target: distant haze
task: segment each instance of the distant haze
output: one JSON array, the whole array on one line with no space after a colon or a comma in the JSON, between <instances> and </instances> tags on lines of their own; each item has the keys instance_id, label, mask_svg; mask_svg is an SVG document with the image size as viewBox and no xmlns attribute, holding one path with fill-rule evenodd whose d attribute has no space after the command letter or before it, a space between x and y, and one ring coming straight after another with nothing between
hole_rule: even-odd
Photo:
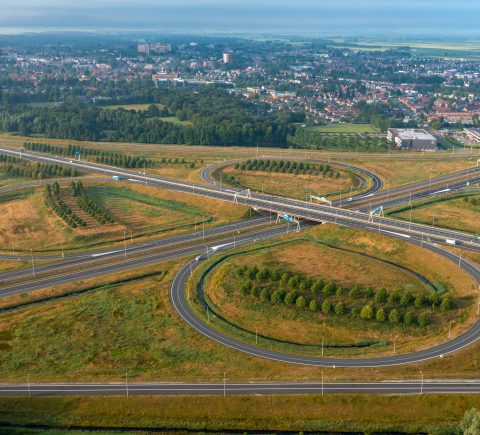
<instances>
[{"instance_id":1,"label":"distant haze","mask_svg":"<svg viewBox=\"0 0 480 435\"><path fill-rule=\"evenodd\" d=\"M164 32L229 32L337 35L386 35L397 36L420 35L441 36L445 35L480 36L480 0L283 0L91 0L0 0L0 33L10 33L22 30L91 30L98 31L121 30L150 30Z\"/></svg>"}]
</instances>

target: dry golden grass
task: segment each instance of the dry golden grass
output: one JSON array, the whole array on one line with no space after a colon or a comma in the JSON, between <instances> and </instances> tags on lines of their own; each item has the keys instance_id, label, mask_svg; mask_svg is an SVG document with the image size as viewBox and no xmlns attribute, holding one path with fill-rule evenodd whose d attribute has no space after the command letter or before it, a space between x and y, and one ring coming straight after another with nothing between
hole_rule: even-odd
<instances>
[{"instance_id":1,"label":"dry golden grass","mask_svg":"<svg viewBox=\"0 0 480 435\"><path fill-rule=\"evenodd\" d=\"M370 171L380 176L383 179L386 189L390 183L390 188L392 188L424 180L429 180L431 174L432 178L471 168L475 165L474 161L469 158L450 160L444 160L438 159L426 160L404 159L406 160L395 159L371 160L366 157L361 157L353 163Z\"/></svg>"},{"instance_id":2,"label":"dry golden grass","mask_svg":"<svg viewBox=\"0 0 480 435\"><path fill-rule=\"evenodd\" d=\"M424 347L430 342L438 339L439 330L445 327L444 321L438 324L439 318L438 314L429 313L430 318L435 317L436 321L427 329L411 328L392 328L388 324L380 325L375 322L366 322L346 316L325 315L321 313L300 312L293 308L265 303L256 298L241 296L239 289L241 280L235 277L234 266L249 265L255 264L260 268L267 267L271 270L279 269L317 278L322 278L325 282L332 281L348 289L358 284L363 287L371 286L375 289L386 288L390 291L408 291L415 293L428 291L427 287L417 278L405 271L377 260L307 242L301 242L275 247L262 251L231 258L221 265L209 278L205 287L206 293L218 312L225 318L245 329L273 339L295 343L318 345L323 338L326 345L351 345L362 340L392 340L395 335L401 336L404 345L413 348L417 345ZM473 314L471 309L463 309L453 313L448 313L445 317L458 319ZM347 299L347 307L354 305L360 308L372 300L358 300L354 302ZM422 274L435 269L434 263L424 268L411 268ZM409 246L399 241L395 257L404 251ZM443 272L446 276L453 269L458 268L451 262ZM420 257L429 258L429 251L421 250ZM387 248L384 242L383 247L393 253L393 247ZM368 236L363 236L359 238L364 243ZM358 349L351 349L352 354L358 354ZM456 292L455 285L452 285L452 293ZM371 351L367 349L362 353Z\"/></svg>"},{"instance_id":3,"label":"dry golden grass","mask_svg":"<svg viewBox=\"0 0 480 435\"><path fill-rule=\"evenodd\" d=\"M0 211L2 215L0 222L0 247L6 252L12 251L12 243L15 250L30 251L59 250L62 242L64 249L122 244L125 229L127 237L148 240L192 230L195 220L199 223L204 219L212 218L211 222L206 222L205 227L242 219L248 211L247 207L212 200L144 185L107 183L103 184L93 183L83 184L93 192L100 192L99 202L117 219L115 224L101 225L77 207L74 200L63 193L64 199L89 225L84 229L80 228L72 229L67 226L62 219L43 204L43 188L38 188L35 193L27 198L9 201L0 204ZM198 216L160 206L147 204L131 199L109 194L109 186L115 188L121 186L130 191L162 200L180 202L198 210ZM104 196L101 190L103 185L106 189Z\"/></svg>"},{"instance_id":4,"label":"dry golden grass","mask_svg":"<svg viewBox=\"0 0 480 435\"><path fill-rule=\"evenodd\" d=\"M412 209L411 217L413 221L425 224L452 229L474 233L480 232L480 207L467 203L461 198L439 202L432 204L427 204L423 206L418 206ZM393 213L393 217L399 218L405 220L410 220L410 210L397 213Z\"/></svg>"}]
</instances>

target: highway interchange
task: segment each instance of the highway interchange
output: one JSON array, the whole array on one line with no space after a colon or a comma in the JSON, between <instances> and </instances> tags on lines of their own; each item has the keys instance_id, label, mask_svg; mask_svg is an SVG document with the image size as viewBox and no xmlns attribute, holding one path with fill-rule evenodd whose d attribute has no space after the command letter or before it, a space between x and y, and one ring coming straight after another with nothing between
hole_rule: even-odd
<instances>
[{"instance_id":1,"label":"highway interchange","mask_svg":"<svg viewBox=\"0 0 480 435\"><path fill-rule=\"evenodd\" d=\"M257 219L141 244L130 245L122 249L73 254L62 259L58 262L37 267L38 278L0 288L0 296L22 293L93 276L98 276L147 264L155 264L169 259L197 255L197 260L191 260L180 269L170 287L171 300L179 315L197 331L222 344L253 355L292 363L331 367L374 367L410 363L432 358L438 358L467 346L480 338L480 322L476 323L462 335L438 346L413 353L388 357L343 360L299 356L270 351L237 341L216 331L192 313L185 298L185 284L193 269L209 256L205 252L206 245L215 246L218 253L239 245L277 236L291 230L288 225L270 226L271 216ZM365 214L379 201L386 208L427 197L467 188L480 182L479 168L474 168L412 185L381 192L382 182L375 174L356 168L349 168L361 172L370 182L369 190L342 203L334 202L333 207L269 195L240 192L221 185L214 186L182 181L78 161L0 148L1 153L45 163L53 163L107 176L119 175L127 182L142 183L231 202L237 202L261 210L294 216L310 222L329 222L384 234L408 241L436 252L457 263L480 283L480 271L477 266L438 246L453 238L459 247L476 251L480 251L480 239L465 233ZM225 388L231 393L272 393L318 392L319 384L232 384L225 385L211 384L162 384L134 385L130 387L131 394L220 394ZM125 388L114 384L78 386L74 385L48 385L29 386L28 394L125 394ZM405 383L372 383L324 384L325 392L419 392L419 382ZM427 383L422 381L421 392L478 392L479 385L468 381ZM0 274L0 284L27 276L30 271L26 270ZM25 385L8 385L0 387L0 394L26 394ZM211 172L231 162L223 162L204 169L201 175L204 182L213 183ZM91 266L79 271L78 265L100 258L101 262L124 256L123 260ZM71 266L76 270L56 276L54 270ZM42 272L49 274L42 278Z\"/></svg>"}]
</instances>

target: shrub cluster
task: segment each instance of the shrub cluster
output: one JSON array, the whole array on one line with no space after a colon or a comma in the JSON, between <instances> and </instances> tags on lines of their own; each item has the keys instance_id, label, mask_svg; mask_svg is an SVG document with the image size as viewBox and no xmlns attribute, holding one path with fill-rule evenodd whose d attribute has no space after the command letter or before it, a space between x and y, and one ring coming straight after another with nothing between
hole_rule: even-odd
<instances>
[{"instance_id":1,"label":"shrub cluster","mask_svg":"<svg viewBox=\"0 0 480 435\"><path fill-rule=\"evenodd\" d=\"M244 296L249 295L258 298L263 302L286 305L301 311L321 312L326 315L349 316L367 321L374 321L380 323L388 322L393 325L400 325L425 327L429 322L425 309L445 311L451 310L456 305L453 298L448 292L441 298L434 292L427 296L420 292L416 294L409 292L401 294L397 292L390 292L385 289L362 288L358 286L348 289L343 288L333 281L327 282L321 279L315 281L311 278L279 270L261 269L254 265L249 267L244 266L237 268L235 273L242 281L238 291Z\"/></svg>"},{"instance_id":2,"label":"shrub cluster","mask_svg":"<svg viewBox=\"0 0 480 435\"><path fill-rule=\"evenodd\" d=\"M71 210L71 208L59 197L60 189L59 185L56 181L53 185L47 184L45 192L45 204L48 206L72 228L76 228L79 226L86 227L86 223Z\"/></svg>"},{"instance_id":3,"label":"shrub cluster","mask_svg":"<svg viewBox=\"0 0 480 435\"><path fill-rule=\"evenodd\" d=\"M277 160L270 160L256 159L252 160L248 159L248 160L235 164L236 169L244 170L284 173L299 174L320 175L338 178L340 177L340 173L338 171L334 171L329 164L317 164L304 162Z\"/></svg>"},{"instance_id":4,"label":"shrub cluster","mask_svg":"<svg viewBox=\"0 0 480 435\"><path fill-rule=\"evenodd\" d=\"M468 198L470 197L465 197L464 200L465 202L470 204L476 207L479 206L480 206L480 197L476 197Z\"/></svg>"}]
</instances>

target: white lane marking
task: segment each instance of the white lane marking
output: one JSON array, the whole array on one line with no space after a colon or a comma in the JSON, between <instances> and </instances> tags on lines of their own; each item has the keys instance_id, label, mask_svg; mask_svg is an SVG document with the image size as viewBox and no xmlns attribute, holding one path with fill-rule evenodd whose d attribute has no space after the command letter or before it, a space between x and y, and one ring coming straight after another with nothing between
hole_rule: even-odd
<instances>
[{"instance_id":1,"label":"white lane marking","mask_svg":"<svg viewBox=\"0 0 480 435\"><path fill-rule=\"evenodd\" d=\"M105 252L94 254L92 254L91 257L96 257L103 256L115 253L122 252L124 251L122 250L116 250L114 251Z\"/></svg>"}]
</instances>

